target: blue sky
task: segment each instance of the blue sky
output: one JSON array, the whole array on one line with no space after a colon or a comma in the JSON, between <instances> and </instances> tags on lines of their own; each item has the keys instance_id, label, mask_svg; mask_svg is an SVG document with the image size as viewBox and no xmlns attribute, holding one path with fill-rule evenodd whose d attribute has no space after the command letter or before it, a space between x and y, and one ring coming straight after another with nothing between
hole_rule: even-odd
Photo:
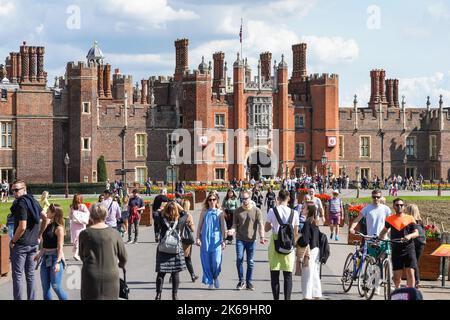
<instances>
[{"instance_id":1,"label":"blue sky","mask_svg":"<svg viewBox=\"0 0 450 320\"><path fill-rule=\"evenodd\" d=\"M400 95L406 95L407 106L424 106L427 94L431 96L432 106L437 106L439 93L444 95L444 105L450 105L450 49L448 42L448 31L450 27L450 2L443 0L416 0L406 1L370 0L266 0L262 1L150 0L78 0L64 1L0 0L0 29L2 33L0 52L2 59L11 51L16 51L24 39L31 45L43 45L47 47L46 66L49 76L49 85L53 85L53 76L63 75L67 61L85 60L86 55L94 40L98 41L107 61L124 73L133 75L135 81L154 75L172 75L174 68L174 39L185 37L190 39L189 65L191 70L196 69L203 54L208 62L215 51L224 50L229 65L233 62L240 47L239 38L240 18L244 18L244 53L255 72L260 51L271 51L278 62L284 52L288 65L292 66L291 45L300 42L308 42L308 73L337 73L340 77L340 106L350 106L355 93L359 95L360 107L366 104L370 94L370 80L369 73L372 68L384 68L388 78L400 78Z\"/></svg>"}]
</instances>

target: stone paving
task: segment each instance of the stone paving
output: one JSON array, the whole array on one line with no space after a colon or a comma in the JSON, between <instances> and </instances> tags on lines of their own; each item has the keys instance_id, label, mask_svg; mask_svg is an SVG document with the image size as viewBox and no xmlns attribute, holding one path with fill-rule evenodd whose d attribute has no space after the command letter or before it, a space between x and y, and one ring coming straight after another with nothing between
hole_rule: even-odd
<instances>
[{"instance_id":1,"label":"stone paving","mask_svg":"<svg viewBox=\"0 0 450 320\"><path fill-rule=\"evenodd\" d=\"M236 291L235 287L238 281L235 260L235 245L228 245L223 254L222 272L220 277L221 289L209 290L206 285L201 283L201 278L195 283L191 282L188 271L183 272L180 277L181 281L179 292L179 298L189 300L272 300L270 281L270 276L267 253L268 245L258 244L255 256L255 264L254 281L255 291ZM140 243L126 245L129 258L127 265L127 278L130 289L130 299L137 300L153 300L155 296L155 281L156 277L155 268L156 245L154 239L153 227L140 227ZM353 246L347 245L347 226L341 229L340 242L331 241L331 255L322 272L322 287L325 300L361 300L355 286L347 293L343 293L340 278L345 258L353 250ZM74 261L71 254L71 245L64 248L68 266L63 279L63 285L70 299L76 300L80 298L79 288L81 269L81 262ZM422 291L425 299L450 299L450 281L444 289L440 287L440 281L426 282L423 285ZM12 283L10 275L0 279L0 300L12 300ZM194 246L192 259L196 273L201 277L202 274L198 247ZM302 299L300 277L294 276L292 299ZM171 299L171 287L166 276L162 299ZM37 271L38 298L42 300L42 290L40 286L39 273ZM201 207L196 207L193 220L197 223ZM322 231L329 234L329 227L321 227ZM381 296L374 296L375 301L384 298ZM263 207L264 217L266 211Z\"/></svg>"}]
</instances>

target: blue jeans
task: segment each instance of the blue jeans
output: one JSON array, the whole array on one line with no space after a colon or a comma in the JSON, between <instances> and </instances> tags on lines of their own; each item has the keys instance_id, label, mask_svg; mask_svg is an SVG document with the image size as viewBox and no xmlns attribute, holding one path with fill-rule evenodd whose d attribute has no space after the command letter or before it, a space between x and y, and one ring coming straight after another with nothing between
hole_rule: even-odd
<instances>
[{"instance_id":1,"label":"blue jeans","mask_svg":"<svg viewBox=\"0 0 450 320\"><path fill-rule=\"evenodd\" d=\"M25 277L27 287L27 296L28 300L36 300L35 279L35 264L34 258L37 253L38 247L36 246L30 246L17 244L11 251L12 281L13 279L13 292L14 300L24 300L24 294L22 286L22 282Z\"/></svg>"},{"instance_id":2,"label":"blue jeans","mask_svg":"<svg viewBox=\"0 0 450 320\"><path fill-rule=\"evenodd\" d=\"M44 300L52 300L52 296L51 289L53 289L60 300L67 300L67 295L63 289L61 284L64 270L64 266L62 262L60 262L60 269L58 273L54 273L54 268L56 264L57 258L56 253L51 255L44 255L42 258L40 274L44 298Z\"/></svg>"},{"instance_id":3,"label":"blue jeans","mask_svg":"<svg viewBox=\"0 0 450 320\"><path fill-rule=\"evenodd\" d=\"M247 257L247 264L246 283L251 285L252 280L254 265L254 254L256 246L256 241L248 241L236 240L236 257L237 255L236 264L239 278L239 282L243 282L244 280L243 262L244 258L244 251L246 251Z\"/></svg>"},{"instance_id":4,"label":"blue jeans","mask_svg":"<svg viewBox=\"0 0 450 320\"><path fill-rule=\"evenodd\" d=\"M14 235L14 224L7 224L9 238L11 241Z\"/></svg>"}]
</instances>

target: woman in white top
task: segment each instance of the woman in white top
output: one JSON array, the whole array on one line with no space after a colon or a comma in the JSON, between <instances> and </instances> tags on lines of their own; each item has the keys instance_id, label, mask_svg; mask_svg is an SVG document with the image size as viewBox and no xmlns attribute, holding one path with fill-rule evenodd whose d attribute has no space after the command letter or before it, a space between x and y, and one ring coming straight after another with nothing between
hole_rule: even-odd
<instances>
[{"instance_id":1,"label":"woman in white top","mask_svg":"<svg viewBox=\"0 0 450 320\"><path fill-rule=\"evenodd\" d=\"M269 246L269 262L271 273L271 283L274 300L279 300L280 290L279 276L281 271L283 271L284 283L284 292L285 300L290 300L292 289L292 274L294 269L295 259L295 252L293 247L291 252L287 254L278 253L275 249L275 241L278 238L279 224L273 208L268 213L265 228L266 232L273 230ZM287 223L289 220L293 210L288 207L289 193L287 190L281 190L278 195L278 198L280 205L275 207L283 223ZM294 230L294 244L296 241L298 236L299 214L296 210L293 213L292 225Z\"/></svg>"}]
</instances>

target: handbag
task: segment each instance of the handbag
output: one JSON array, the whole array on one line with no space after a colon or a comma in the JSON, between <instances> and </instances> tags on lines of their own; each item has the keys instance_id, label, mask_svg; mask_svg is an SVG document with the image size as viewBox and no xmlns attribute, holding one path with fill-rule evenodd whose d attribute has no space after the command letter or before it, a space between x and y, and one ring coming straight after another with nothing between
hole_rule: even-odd
<instances>
[{"instance_id":1,"label":"handbag","mask_svg":"<svg viewBox=\"0 0 450 320\"><path fill-rule=\"evenodd\" d=\"M120 284L119 294L119 298L127 300L129 299L129 294L130 290L127 284L126 279L126 271L124 267L123 270L123 275L124 275L123 279L119 278Z\"/></svg>"},{"instance_id":2,"label":"handbag","mask_svg":"<svg viewBox=\"0 0 450 320\"><path fill-rule=\"evenodd\" d=\"M181 236L181 242L185 245L191 245L195 243L195 239L194 234L191 229L186 223L185 226L182 231Z\"/></svg>"},{"instance_id":3,"label":"handbag","mask_svg":"<svg viewBox=\"0 0 450 320\"><path fill-rule=\"evenodd\" d=\"M79 224L87 225L89 222L90 213L77 210L74 210L73 215L73 221Z\"/></svg>"}]
</instances>

